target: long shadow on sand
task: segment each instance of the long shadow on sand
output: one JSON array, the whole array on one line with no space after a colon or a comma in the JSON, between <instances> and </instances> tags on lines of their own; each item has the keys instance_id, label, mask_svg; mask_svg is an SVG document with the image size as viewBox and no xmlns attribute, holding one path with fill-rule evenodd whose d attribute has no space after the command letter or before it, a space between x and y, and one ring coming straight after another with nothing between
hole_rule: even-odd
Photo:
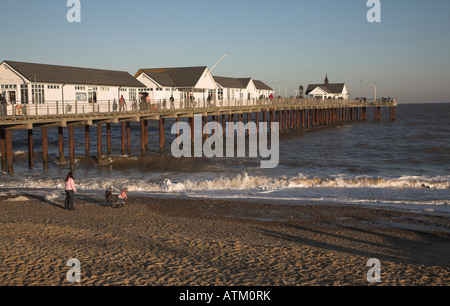
<instances>
[{"instance_id":1,"label":"long shadow on sand","mask_svg":"<svg viewBox=\"0 0 450 306\"><path fill-rule=\"evenodd\" d=\"M403 238L398 236L379 233L374 230L364 230L359 228L344 226L347 230L347 236L341 235L335 233L306 228L294 225L289 225L299 232L299 236L260 228L259 229L263 234L270 237L321 249L354 255L369 259L376 258L382 261L390 261L398 263L421 264L445 267L450 267L450 251L448 247L450 240L447 238L429 233L414 231L414 234L423 236L420 241ZM359 237L361 233L372 235L382 236L384 243L375 243L367 239L353 238ZM307 233L311 233L318 236L322 240L334 241L334 243L326 242L300 236L300 232ZM352 247L348 245L358 245L358 247ZM343 227L342 225L334 225L336 226Z\"/></svg>"}]
</instances>

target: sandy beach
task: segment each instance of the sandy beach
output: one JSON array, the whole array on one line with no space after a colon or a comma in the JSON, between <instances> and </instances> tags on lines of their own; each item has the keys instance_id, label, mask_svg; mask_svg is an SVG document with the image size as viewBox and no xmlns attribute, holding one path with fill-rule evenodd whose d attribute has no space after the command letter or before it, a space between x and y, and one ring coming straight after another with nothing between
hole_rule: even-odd
<instances>
[{"instance_id":1,"label":"sandy beach","mask_svg":"<svg viewBox=\"0 0 450 306\"><path fill-rule=\"evenodd\" d=\"M0 286L74 286L66 280L68 259L77 258L81 265L81 286L339 286L343 285L358 286L378 285L385 286L448 286L450 278L450 219L448 215L441 215L431 212L410 212L349 206L316 205L312 206L295 206L211 200L193 200L138 198L131 195L126 207L117 209L101 206L103 199L75 198L75 211L64 210L61 198L51 201L19 192L15 194L1 193L0 202ZM367 281L367 261L376 257L381 263L381 282L373 285Z\"/></svg>"}]
</instances>

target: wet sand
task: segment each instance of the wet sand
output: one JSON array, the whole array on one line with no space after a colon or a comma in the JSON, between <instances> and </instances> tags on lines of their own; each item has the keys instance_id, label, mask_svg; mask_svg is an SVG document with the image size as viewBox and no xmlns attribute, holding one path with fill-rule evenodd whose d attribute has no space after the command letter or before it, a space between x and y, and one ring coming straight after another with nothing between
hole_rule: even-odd
<instances>
[{"instance_id":1,"label":"wet sand","mask_svg":"<svg viewBox=\"0 0 450 306\"><path fill-rule=\"evenodd\" d=\"M373 285L367 281L368 259L377 258L381 263L381 282L375 285L412 286L448 286L450 278L450 219L448 215L441 215L431 212L410 212L345 205L341 206L318 205L310 206L296 206L209 200L192 200L137 198L131 195L126 207L118 209L100 206L102 199L76 197L75 211L64 211L62 199L48 200L22 193L12 194L3 193L0 197L0 286L73 286L65 279L70 267L65 266L70 258L77 258L81 264L81 286L88 286L292 286L310 286Z\"/></svg>"}]
</instances>

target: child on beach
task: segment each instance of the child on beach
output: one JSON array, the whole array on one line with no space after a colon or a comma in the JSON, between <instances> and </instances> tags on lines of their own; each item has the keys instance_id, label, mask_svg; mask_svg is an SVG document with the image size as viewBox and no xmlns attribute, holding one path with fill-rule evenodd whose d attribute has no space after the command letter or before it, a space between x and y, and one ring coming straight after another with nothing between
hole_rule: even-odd
<instances>
[{"instance_id":1,"label":"child on beach","mask_svg":"<svg viewBox=\"0 0 450 306\"><path fill-rule=\"evenodd\" d=\"M112 194L113 188L111 187L107 189L105 193L105 205L108 206L112 206Z\"/></svg>"},{"instance_id":2,"label":"child on beach","mask_svg":"<svg viewBox=\"0 0 450 306\"><path fill-rule=\"evenodd\" d=\"M126 188L124 188L121 192L118 197L118 202L116 206L116 208L121 207L123 207L127 198L128 189Z\"/></svg>"}]
</instances>

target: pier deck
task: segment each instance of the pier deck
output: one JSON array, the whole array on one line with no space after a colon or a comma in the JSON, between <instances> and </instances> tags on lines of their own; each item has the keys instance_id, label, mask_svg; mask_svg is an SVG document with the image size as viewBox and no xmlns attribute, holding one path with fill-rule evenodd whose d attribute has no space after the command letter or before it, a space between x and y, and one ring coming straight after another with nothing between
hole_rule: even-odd
<instances>
[{"instance_id":1,"label":"pier deck","mask_svg":"<svg viewBox=\"0 0 450 306\"><path fill-rule=\"evenodd\" d=\"M32 116L19 115L11 116L0 116L0 129L32 129L36 127L66 127L69 125L91 125L99 123L118 123L124 121L139 122L142 120L158 120L161 118L181 118L192 117L196 115L210 116L219 115L250 113L269 111L300 110L323 109L354 108L360 108L397 107L397 101L390 102L362 103L357 100L353 100L329 103L317 102L313 103L296 100L292 100L284 103L273 103L237 106L216 106L192 108L166 109L161 109L143 111L105 112L91 112L79 114L44 115Z\"/></svg>"}]
</instances>

